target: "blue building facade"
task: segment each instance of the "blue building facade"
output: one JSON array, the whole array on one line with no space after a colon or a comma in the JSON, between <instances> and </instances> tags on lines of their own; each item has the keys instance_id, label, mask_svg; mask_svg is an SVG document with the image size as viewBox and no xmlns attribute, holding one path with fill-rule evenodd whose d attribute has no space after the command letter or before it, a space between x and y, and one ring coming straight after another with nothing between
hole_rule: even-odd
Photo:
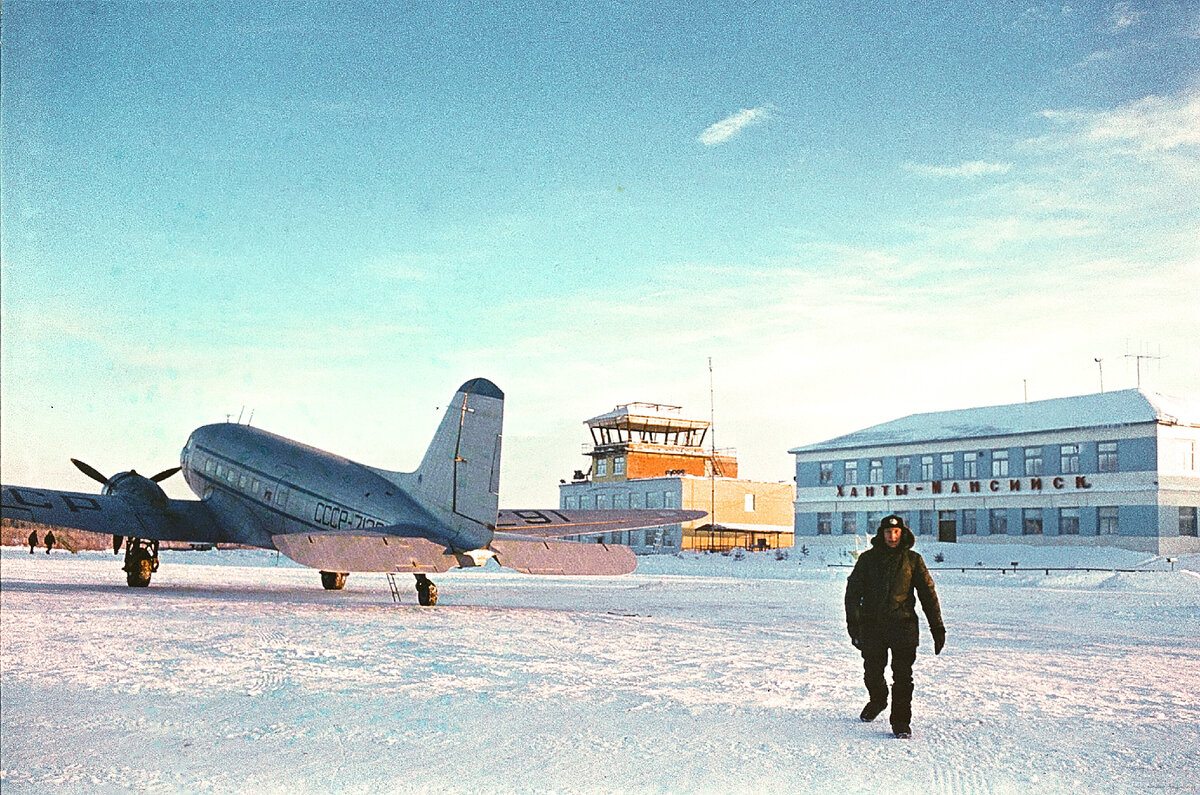
<instances>
[{"instance_id":1,"label":"blue building facade","mask_svg":"<svg viewBox=\"0 0 1200 795\"><path fill-rule=\"evenodd\" d=\"M900 513L915 533L946 541L1108 544L1162 554L1200 550L1197 524L1200 496L1200 401L1132 390L1034 402L913 415L822 442L792 449L796 464L795 536L872 534L883 515Z\"/></svg>"}]
</instances>

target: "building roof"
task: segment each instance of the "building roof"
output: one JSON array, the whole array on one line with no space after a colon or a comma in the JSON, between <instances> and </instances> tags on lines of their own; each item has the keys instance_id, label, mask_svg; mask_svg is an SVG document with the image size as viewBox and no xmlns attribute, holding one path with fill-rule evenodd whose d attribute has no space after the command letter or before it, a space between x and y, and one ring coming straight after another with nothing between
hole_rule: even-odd
<instances>
[{"instance_id":1,"label":"building roof","mask_svg":"<svg viewBox=\"0 0 1200 795\"><path fill-rule=\"evenodd\" d=\"M791 449L792 454L833 449L844 449L992 437L1071 429L1114 427L1156 422L1161 424L1200 426L1200 399L1173 397L1137 389L1125 390L1030 402L911 415L820 442Z\"/></svg>"},{"instance_id":2,"label":"building roof","mask_svg":"<svg viewBox=\"0 0 1200 795\"><path fill-rule=\"evenodd\" d=\"M648 429L705 429L709 427L709 422L703 420L686 418L681 415L681 407L666 404L643 402L617 405L612 411L584 421L590 427L596 427Z\"/></svg>"}]
</instances>

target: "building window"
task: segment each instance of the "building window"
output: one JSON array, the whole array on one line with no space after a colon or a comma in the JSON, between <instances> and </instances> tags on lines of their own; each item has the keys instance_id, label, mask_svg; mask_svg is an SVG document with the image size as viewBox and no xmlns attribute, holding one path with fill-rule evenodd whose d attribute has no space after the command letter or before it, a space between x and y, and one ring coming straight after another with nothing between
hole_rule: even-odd
<instances>
[{"instance_id":1,"label":"building window","mask_svg":"<svg viewBox=\"0 0 1200 795\"><path fill-rule=\"evenodd\" d=\"M1192 440L1180 439L1174 441L1173 445L1175 457L1178 469L1177 471L1190 473L1195 470L1195 444Z\"/></svg>"},{"instance_id":2,"label":"building window","mask_svg":"<svg viewBox=\"0 0 1200 795\"><path fill-rule=\"evenodd\" d=\"M921 480L932 480L934 476L934 460L932 455L926 455L921 457Z\"/></svg>"},{"instance_id":3,"label":"building window","mask_svg":"<svg viewBox=\"0 0 1200 795\"><path fill-rule=\"evenodd\" d=\"M833 481L833 463L829 462L824 462L820 464L819 484L831 484Z\"/></svg>"},{"instance_id":4,"label":"building window","mask_svg":"<svg viewBox=\"0 0 1200 795\"><path fill-rule=\"evenodd\" d=\"M952 479L955 477L954 456L953 454L941 454L941 477L944 479Z\"/></svg>"},{"instance_id":5,"label":"building window","mask_svg":"<svg viewBox=\"0 0 1200 795\"><path fill-rule=\"evenodd\" d=\"M646 508L651 509L663 509L663 493L655 491L646 493Z\"/></svg>"},{"instance_id":6,"label":"building window","mask_svg":"<svg viewBox=\"0 0 1200 795\"><path fill-rule=\"evenodd\" d=\"M993 509L989 511L989 535L1007 535L1007 513L1006 509Z\"/></svg>"},{"instance_id":7,"label":"building window","mask_svg":"<svg viewBox=\"0 0 1200 795\"><path fill-rule=\"evenodd\" d=\"M1025 448L1025 463L1024 474L1027 476L1035 476L1043 474L1043 470L1042 447Z\"/></svg>"},{"instance_id":8,"label":"building window","mask_svg":"<svg viewBox=\"0 0 1200 795\"><path fill-rule=\"evenodd\" d=\"M879 526L882 521L884 515L882 512L872 511L867 513L867 532L870 534L877 532Z\"/></svg>"},{"instance_id":9,"label":"building window","mask_svg":"<svg viewBox=\"0 0 1200 795\"><path fill-rule=\"evenodd\" d=\"M842 535L854 535L857 531L857 514L853 512L849 512L842 515Z\"/></svg>"},{"instance_id":10,"label":"building window","mask_svg":"<svg viewBox=\"0 0 1200 795\"><path fill-rule=\"evenodd\" d=\"M1194 537L1198 536L1197 521L1198 508L1194 507L1181 507L1179 509L1179 536L1186 536Z\"/></svg>"},{"instance_id":11,"label":"building window","mask_svg":"<svg viewBox=\"0 0 1200 795\"><path fill-rule=\"evenodd\" d=\"M598 477L606 477L608 473L608 459L604 458L596 458L596 464L595 475Z\"/></svg>"},{"instance_id":12,"label":"building window","mask_svg":"<svg viewBox=\"0 0 1200 795\"><path fill-rule=\"evenodd\" d=\"M625 470L626 460L625 456L616 456L613 460L613 475L625 475Z\"/></svg>"},{"instance_id":13,"label":"building window","mask_svg":"<svg viewBox=\"0 0 1200 795\"><path fill-rule=\"evenodd\" d=\"M919 534L924 535L931 535L933 531L933 511L919 511Z\"/></svg>"},{"instance_id":14,"label":"building window","mask_svg":"<svg viewBox=\"0 0 1200 795\"><path fill-rule=\"evenodd\" d=\"M663 491L663 507L666 509L674 509L678 508L676 501L676 494L672 491Z\"/></svg>"},{"instance_id":15,"label":"building window","mask_svg":"<svg viewBox=\"0 0 1200 795\"><path fill-rule=\"evenodd\" d=\"M1008 476L1009 472L1008 450L992 450L991 473L992 477L1004 477Z\"/></svg>"},{"instance_id":16,"label":"building window","mask_svg":"<svg viewBox=\"0 0 1200 795\"><path fill-rule=\"evenodd\" d=\"M613 495L613 505L614 509L623 510L629 508L629 492L621 491Z\"/></svg>"},{"instance_id":17,"label":"building window","mask_svg":"<svg viewBox=\"0 0 1200 795\"><path fill-rule=\"evenodd\" d=\"M580 496L580 508L586 510L594 509L595 505L595 498L593 495L585 494Z\"/></svg>"},{"instance_id":18,"label":"building window","mask_svg":"<svg viewBox=\"0 0 1200 795\"><path fill-rule=\"evenodd\" d=\"M966 535L977 535L977 518L976 511L972 509L967 509L962 512L962 525L961 534Z\"/></svg>"},{"instance_id":19,"label":"building window","mask_svg":"<svg viewBox=\"0 0 1200 795\"><path fill-rule=\"evenodd\" d=\"M1079 472L1079 444L1068 444L1060 446L1060 474L1074 474Z\"/></svg>"},{"instance_id":20,"label":"building window","mask_svg":"<svg viewBox=\"0 0 1200 795\"><path fill-rule=\"evenodd\" d=\"M755 510L756 495L752 493L748 493L744 495L744 512L754 512Z\"/></svg>"},{"instance_id":21,"label":"building window","mask_svg":"<svg viewBox=\"0 0 1200 795\"><path fill-rule=\"evenodd\" d=\"M612 508L611 497L609 494L599 494L596 498L596 508L602 510L607 510Z\"/></svg>"},{"instance_id":22,"label":"building window","mask_svg":"<svg viewBox=\"0 0 1200 795\"><path fill-rule=\"evenodd\" d=\"M1079 508L1061 508L1059 511L1059 535L1079 535Z\"/></svg>"},{"instance_id":23,"label":"building window","mask_svg":"<svg viewBox=\"0 0 1200 795\"><path fill-rule=\"evenodd\" d=\"M844 466L845 476L845 484L850 485L857 484L858 480L857 476L858 466L858 461L847 461Z\"/></svg>"},{"instance_id":24,"label":"building window","mask_svg":"<svg viewBox=\"0 0 1200 795\"><path fill-rule=\"evenodd\" d=\"M1043 524L1042 509L1038 508L1032 509L1023 509L1023 535L1043 535Z\"/></svg>"},{"instance_id":25,"label":"building window","mask_svg":"<svg viewBox=\"0 0 1200 795\"><path fill-rule=\"evenodd\" d=\"M963 460L963 474L964 478L972 479L978 477L978 453L972 452L964 453Z\"/></svg>"},{"instance_id":26,"label":"building window","mask_svg":"<svg viewBox=\"0 0 1200 795\"><path fill-rule=\"evenodd\" d=\"M1119 510L1117 506L1102 506L1097 509L1097 531L1098 535L1118 535L1119 531L1118 518L1119 514Z\"/></svg>"},{"instance_id":27,"label":"building window","mask_svg":"<svg viewBox=\"0 0 1200 795\"><path fill-rule=\"evenodd\" d=\"M1119 464L1117 442L1113 441L1101 442L1098 445L1098 471L1103 472L1118 472Z\"/></svg>"},{"instance_id":28,"label":"building window","mask_svg":"<svg viewBox=\"0 0 1200 795\"><path fill-rule=\"evenodd\" d=\"M634 491L636 492L630 492L629 496L631 509L642 509L644 504L643 495L641 492Z\"/></svg>"},{"instance_id":29,"label":"building window","mask_svg":"<svg viewBox=\"0 0 1200 795\"><path fill-rule=\"evenodd\" d=\"M832 523L831 514L827 512L817 512L817 521L818 535L832 535Z\"/></svg>"},{"instance_id":30,"label":"building window","mask_svg":"<svg viewBox=\"0 0 1200 795\"><path fill-rule=\"evenodd\" d=\"M883 483L883 463L881 459L871 459L869 467L869 483Z\"/></svg>"},{"instance_id":31,"label":"building window","mask_svg":"<svg viewBox=\"0 0 1200 795\"><path fill-rule=\"evenodd\" d=\"M899 482L907 482L911 476L911 458L904 457L897 460L896 473L896 480Z\"/></svg>"},{"instance_id":32,"label":"building window","mask_svg":"<svg viewBox=\"0 0 1200 795\"><path fill-rule=\"evenodd\" d=\"M579 505L579 499L577 495L568 495L563 498L563 509L578 509Z\"/></svg>"}]
</instances>

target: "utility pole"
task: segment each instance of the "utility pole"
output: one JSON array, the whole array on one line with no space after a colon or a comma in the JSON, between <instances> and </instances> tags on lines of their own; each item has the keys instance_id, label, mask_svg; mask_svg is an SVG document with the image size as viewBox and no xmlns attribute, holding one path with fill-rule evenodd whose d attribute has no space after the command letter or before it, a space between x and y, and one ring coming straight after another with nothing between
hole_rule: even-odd
<instances>
[{"instance_id":1,"label":"utility pole","mask_svg":"<svg viewBox=\"0 0 1200 795\"><path fill-rule=\"evenodd\" d=\"M1098 357L1093 360L1098 364L1099 368L1100 392L1102 393L1104 392L1103 381L1103 376L1102 357Z\"/></svg>"},{"instance_id":2,"label":"utility pole","mask_svg":"<svg viewBox=\"0 0 1200 795\"><path fill-rule=\"evenodd\" d=\"M714 395L712 357L708 357L708 366L710 378L710 424L709 428L710 442L710 525L714 535L716 531L715 498L716 457L715 452L715 402Z\"/></svg>"}]
</instances>

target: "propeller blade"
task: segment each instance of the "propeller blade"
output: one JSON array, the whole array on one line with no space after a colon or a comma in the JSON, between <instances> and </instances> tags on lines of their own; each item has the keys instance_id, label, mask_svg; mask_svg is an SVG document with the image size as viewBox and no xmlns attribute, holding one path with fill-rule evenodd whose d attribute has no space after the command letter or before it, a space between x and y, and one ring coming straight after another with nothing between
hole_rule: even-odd
<instances>
[{"instance_id":1,"label":"propeller blade","mask_svg":"<svg viewBox=\"0 0 1200 795\"><path fill-rule=\"evenodd\" d=\"M109 479L86 463L74 458L70 458L71 462L84 474L90 478L102 484L107 485Z\"/></svg>"},{"instance_id":2,"label":"propeller blade","mask_svg":"<svg viewBox=\"0 0 1200 795\"><path fill-rule=\"evenodd\" d=\"M114 554L118 554L124 541L124 537L119 535L113 535L113 548Z\"/></svg>"},{"instance_id":3,"label":"propeller blade","mask_svg":"<svg viewBox=\"0 0 1200 795\"><path fill-rule=\"evenodd\" d=\"M159 473L150 478L153 482L158 483L170 477L181 470L181 467L177 466L176 467L170 468Z\"/></svg>"}]
</instances>

